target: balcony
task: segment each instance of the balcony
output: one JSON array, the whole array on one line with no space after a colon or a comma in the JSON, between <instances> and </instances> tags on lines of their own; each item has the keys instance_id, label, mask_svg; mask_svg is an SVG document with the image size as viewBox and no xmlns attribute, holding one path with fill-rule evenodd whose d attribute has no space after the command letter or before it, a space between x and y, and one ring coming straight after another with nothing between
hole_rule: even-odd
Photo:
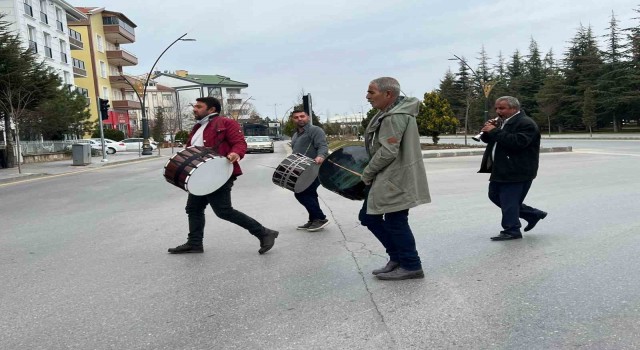
<instances>
[{"instance_id":1,"label":"balcony","mask_svg":"<svg viewBox=\"0 0 640 350\"><path fill-rule=\"evenodd\" d=\"M110 75L109 77L110 83L112 88L119 89L127 89L127 90L131 89L131 85L128 84L124 76L116 75ZM136 82L137 82L135 79L129 78L128 81L135 86Z\"/></svg>"},{"instance_id":2,"label":"balcony","mask_svg":"<svg viewBox=\"0 0 640 350\"><path fill-rule=\"evenodd\" d=\"M73 65L73 69L74 77L83 78L87 77L87 73L84 62L75 58L72 58Z\"/></svg>"},{"instance_id":3,"label":"balcony","mask_svg":"<svg viewBox=\"0 0 640 350\"><path fill-rule=\"evenodd\" d=\"M82 37L80 33L70 28L69 29L69 41L71 49L72 50L82 50L83 46Z\"/></svg>"},{"instance_id":4,"label":"balcony","mask_svg":"<svg viewBox=\"0 0 640 350\"><path fill-rule=\"evenodd\" d=\"M140 110L141 106L140 102L129 100L112 100L111 103L113 109L116 110Z\"/></svg>"},{"instance_id":5,"label":"balcony","mask_svg":"<svg viewBox=\"0 0 640 350\"><path fill-rule=\"evenodd\" d=\"M109 63L116 66L134 66L138 64L138 60L136 56L124 50L107 50L106 52L107 58Z\"/></svg>"},{"instance_id":6,"label":"balcony","mask_svg":"<svg viewBox=\"0 0 640 350\"><path fill-rule=\"evenodd\" d=\"M134 28L126 23L120 19L116 17L103 17L103 28L106 39L110 42L120 44L131 43L135 42L135 33Z\"/></svg>"}]
</instances>

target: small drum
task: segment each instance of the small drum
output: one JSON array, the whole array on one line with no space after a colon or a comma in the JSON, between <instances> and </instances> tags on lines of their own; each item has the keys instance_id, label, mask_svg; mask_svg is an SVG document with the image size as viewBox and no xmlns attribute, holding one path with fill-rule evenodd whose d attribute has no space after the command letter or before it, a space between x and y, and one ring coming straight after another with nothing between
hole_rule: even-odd
<instances>
[{"instance_id":1,"label":"small drum","mask_svg":"<svg viewBox=\"0 0 640 350\"><path fill-rule=\"evenodd\" d=\"M233 169L232 163L225 157L218 155L210 148L195 146L191 146L177 153L169 159L164 168L164 178L170 183L194 195L199 196L210 194L226 183L231 176Z\"/></svg>"},{"instance_id":2,"label":"small drum","mask_svg":"<svg viewBox=\"0 0 640 350\"><path fill-rule=\"evenodd\" d=\"M365 167L368 165L369 157L364 146L346 146L331 153L325 160L320 167L319 174L319 178L321 185L329 190L334 192L346 198L354 200L364 200L366 196L364 192L365 184L361 180L361 175Z\"/></svg>"},{"instance_id":3,"label":"small drum","mask_svg":"<svg viewBox=\"0 0 640 350\"><path fill-rule=\"evenodd\" d=\"M272 177L273 183L281 187L297 193L301 192L308 188L314 181L318 175L319 167L312 158L307 157L301 154L297 153L290 155L281 162L276 169Z\"/></svg>"}]
</instances>

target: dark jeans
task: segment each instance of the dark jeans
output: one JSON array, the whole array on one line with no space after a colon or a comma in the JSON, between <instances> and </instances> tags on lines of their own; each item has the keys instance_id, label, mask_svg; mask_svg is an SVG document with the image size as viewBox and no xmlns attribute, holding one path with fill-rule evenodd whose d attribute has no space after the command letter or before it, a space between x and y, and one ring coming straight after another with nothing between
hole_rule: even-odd
<instances>
[{"instance_id":1,"label":"dark jeans","mask_svg":"<svg viewBox=\"0 0 640 350\"><path fill-rule=\"evenodd\" d=\"M537 218L543 213L540 210L526 205L523 202L532 184L532 180L523 182L497 182L491 181L489 184L488 197L495 205L501 208L502 214L502 219L501 223L504 233L517 235L521 234L520 230L521 224L519 219L521 218L527 221Z\"/></svg>"},{"instance_id":2,"label":"dark jeans","mask_svg":"<svg viewBox=\"0 0 640 350\"><path fill-rule=\"evenodd\" d=\"M295 198L304 206L308 213L309 221L320 219L324 220L326 217L320 207L318 198L317 189L321 183L317 177L312 184L308 188L303 191L299 193L295 193Z\"/></svg>"},{"instance_id":3,"label":"dark jeans","mask_svg":"<svg viewBox=\"0 0 640 350\"><path fill-rule=\"evenodd\" d=\"M363 225L367 227L372 232L385 248L391 260L399 263L401 267L407 270L418 270L422 268L420 259L417 251L414 237L408 223L408 217L409 209L396 212L374 215L366 214L367 200L366 198L359 214L359 219Z\"/></svg>"},{"instance_id":4,"label":"dark jeans","mask_svg":"<svg viewBox=\"0 0 640 350\"><path fill-rule=\"evenodd\" d=\"M209 203L217 217L233 223L246 229L254 236L259 237L263 235L264 227L254 219L239 211L234 209L231 202L231 190L236 177L232 176L222 187L210 194L205 196L197 196L189 194L185 209L188 216L189 226L188 243L196 245L201 245L203 240L205 221L205 209Z\"/></svg>"}]
</instances>

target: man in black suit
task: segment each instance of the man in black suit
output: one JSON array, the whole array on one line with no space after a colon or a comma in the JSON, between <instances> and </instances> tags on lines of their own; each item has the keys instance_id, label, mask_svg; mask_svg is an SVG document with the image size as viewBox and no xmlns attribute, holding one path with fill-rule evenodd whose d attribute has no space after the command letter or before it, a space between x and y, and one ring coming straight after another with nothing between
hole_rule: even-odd
<instances>
[{"instance_id":1,"label":"man in black suit","mask_svg":"<svg viewBox=\"0 0 640 350\"><path fill-rule=\"evenodd\" d=\"M547 213L538 209L527 206L523 202L537 173L539 163L540 133L537 124L521 110L519 101L514 97L506 96L496 99L495 109L499 118L488 122L483 126L481 139L487 144L479 173L491 173L488 193L489 199L502 210L502 230L499 235L490 238L495 241L512 240L522 238L520 217L529 223L524 229L525 233L534 228L538 222L546 217Z\"/></svg>"}]
</instances>

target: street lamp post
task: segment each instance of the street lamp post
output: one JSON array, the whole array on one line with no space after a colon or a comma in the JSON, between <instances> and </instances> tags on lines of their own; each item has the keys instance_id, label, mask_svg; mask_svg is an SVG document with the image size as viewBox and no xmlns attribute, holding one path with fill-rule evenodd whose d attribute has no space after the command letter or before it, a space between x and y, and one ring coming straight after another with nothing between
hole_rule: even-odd
<instances>
[{"instance_id":1,"label":"street lamp post","mask_svg":"<svg viewBox=\"0 0 640 350\"><path fill-rule=\"evenodd\" d=\"M492 89L496 82L492 81L484 81L476 72L465 60L458 56L454 54L454 58L448 60L457 60L464 64L468 69L470 69L477 82L482 90L483 94L485 98L484 119L485 123L488 119L489 101L489 96ZM465 118L465 146L467 143L467 136L468 116L468 112L469 106L467 105L467 111ZM467 97L467 104L470 102Z\"/></svg>"},{"instance_id":2,"label":"street lamp post","mask_svg":"<svg viewBox=\"0 0 640 350\"><path fill-rule=\"evenodd\" d=\"M238 112L238 118L236 118L236 122L239 118L241 113L242 113L242 109L245 104L250 100L253 99L251 95L250 97L249 97L241 104L239 109Z\"/></svg>"},{"instance_id":3,"label":"street lamp post","mask_svg":"<svg viewBox=\"0 0 640 350\"><path fill-rule=\"evenodd\" d=\"M148 84L154 69L160 59L173 45L179 41L194 41L197 39L183 39L189 33L185 33L174 41L158 56L147 75L142 88L142 97L134 87L133 89L138 97L139 101L141 101L141 107L143 135L143 142L142 155L152 155L152 148L149 141L149 125L146 110L146 95ZM125 81L127 81L125 77Z\"/></svg>"}]
</instances>

